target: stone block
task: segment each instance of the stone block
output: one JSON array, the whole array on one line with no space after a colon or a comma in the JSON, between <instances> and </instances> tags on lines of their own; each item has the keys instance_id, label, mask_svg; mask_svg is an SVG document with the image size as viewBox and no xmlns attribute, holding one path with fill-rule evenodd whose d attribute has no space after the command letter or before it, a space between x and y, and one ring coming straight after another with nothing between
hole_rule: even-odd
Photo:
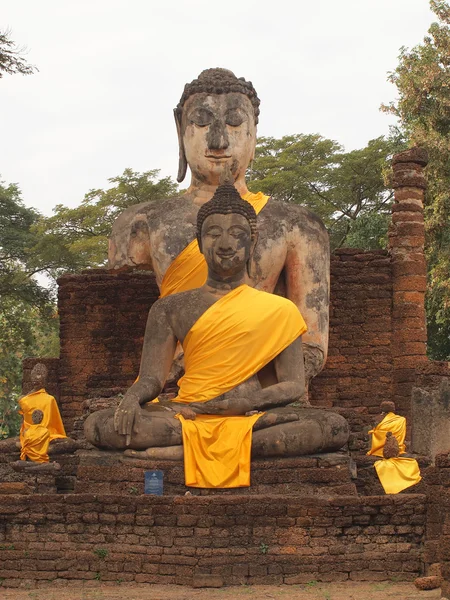
<instances>
[{"instance_id":1,"label":"stone block","mask_svg":"<svg viewBox=\"0 0 450 600\"><path fill-rule=\"evenodd\" d=\"M412 392L412 436L411 449L415 453L435 458L437 454L450 452L450 378L443 378L438 389L429 391L415 387Z\"/></svg>"},{"instance_id":2,"label":"stone block","mask_svg":"<svg viewBox=\"0 0 450 600\"><path fill-rule=\"evenodd\" d=\"M442 580L440 577L434 576L423 577L417 578L414 582L415 586L420 590L431 590L439 588L441 584Z\"/></svg>"},{"instance_id":3,"label":"stone block","mask_svg":"<svg viewBox=\"0 0 450 600\"><path fill-rule=\"evenodd\" d=\"M194 574L192 581L192 586L195 588L221 588L224 584L223 579L220 575L206 574Z\"/></svg>"}]
</instances>

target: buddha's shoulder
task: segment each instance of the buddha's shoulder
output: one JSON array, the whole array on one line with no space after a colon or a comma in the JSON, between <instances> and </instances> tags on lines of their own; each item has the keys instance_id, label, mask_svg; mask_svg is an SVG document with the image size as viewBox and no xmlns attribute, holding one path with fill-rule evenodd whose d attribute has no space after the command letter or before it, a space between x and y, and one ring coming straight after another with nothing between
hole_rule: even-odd
<instances>
[{"instance_id":1,"label":"buddha's shoulder","mask_svg":"<svg viewBox=\"0 0 450 600\"><path fill-rule=\"evenodd\" d=\"M168 198L156 199L131 206L124 210L116 219L115 225L122 226L129 223L140 216L150 223L155 221L166 220L172 218L181 218L194 209L192 203L186 201L186 198L181 195L177 195Z\"/></svg>"},{"instance_id":2,"label":"buddha's shoulder","mask_svg":"<svg viewBox=\"0 0 450 600\"><path fill-rule=\"evenodd\" d=\"M301 228L306 227L313 227L316 229L320 229L325 231L325 227L321 218L312 211L306 207L301 205L279 201L272 199L271 197L259 215L264 218L273 222L274 218L278 223L282 223L288 229L293 226L297 226Z\"/></svg>"},{"instance_id":3,"label":"buddha's shoulder","mask_svg":"<svg viewBox=\"0 0 450 600\"><path fill-rule=\"evenodd\" d=\"M200 305L205 303L205 294L200 288L189 290L169 295L156 301L151 308L159 311L163 311L167 314L190 312L192 308L198 307Z\"/></svg>"}]
</instances>

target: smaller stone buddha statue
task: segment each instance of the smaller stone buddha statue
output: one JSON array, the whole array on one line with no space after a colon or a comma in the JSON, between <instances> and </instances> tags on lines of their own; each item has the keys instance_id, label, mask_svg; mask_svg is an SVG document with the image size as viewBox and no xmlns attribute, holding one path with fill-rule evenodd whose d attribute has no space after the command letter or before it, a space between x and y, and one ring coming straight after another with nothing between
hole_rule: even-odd
<instances>
[{"instance_id":1,"label":"smaller stone buddha statue","mask_svg":"<svg viewBox=\"0 0 450 600\"><path fill-rule=\"evenodd\" d=\"M254 209L230 183L218 187L212 199L199 209L197 217L197 241L208 268L207 280L201 287L160 298L150 309L145 333L139 378L126 393L118 408L102 410L90 415L85 422L85 434L88 441L99 448L127 450L127 454L140 458L184 460L186 486L219 488L248 486L250 482L250 457L286 457L338 450L348 441L348 424L343 417L333 412L309 407L306 400L303 407L289 406L304 399L305 385L302 338L307 326L296 305L289 299L250 287L248 268L258 240L257 220ZM185 359L185 373L179 382L179 393L173 401L156 402L170 370L177 342L182 343ZM259 373L271 362L277 380L271 383L259 378Z\"/></svg>"},{"instance_id":2,"label":"smaller stone buddha statue","mask_svg":"<svg viewBox=\"0 0 450 600\"><path fill-rule=\"evenodd\" d=\"M421 478L419 466L416 459L405 456L406 452L405 440L406 436L406 418L395 413L395 404L391 401L383 401L380 406L381 414L378 419L378 423L368 432L371 436L371 448L366 454L381 458L373 464L385 492L391 494L399 493L405 489L420 482Z\"/></svg>"},{"instance_id":3,"label":"smaller stone buddha statue","mask_svg":"<svg viewBox=\"0 0 450 600\"><path fill-rule=\"evenodd\" d=\"M55 398L46 392L45 387L47 382L48 372L47 367L42 363L37 363L33 368L31 372L30 379L32 388L30 392L19 400L20 411L19 412L23 417L23 421L20 433L20 442L23 446L23 437L25 429L33 424L32 419L32 413L36 410L42 411L43 417L41 425L48 430L50 442L57 439L64 439L67 437L58 407L57 403Z\"/></svg>"}]
</instances>

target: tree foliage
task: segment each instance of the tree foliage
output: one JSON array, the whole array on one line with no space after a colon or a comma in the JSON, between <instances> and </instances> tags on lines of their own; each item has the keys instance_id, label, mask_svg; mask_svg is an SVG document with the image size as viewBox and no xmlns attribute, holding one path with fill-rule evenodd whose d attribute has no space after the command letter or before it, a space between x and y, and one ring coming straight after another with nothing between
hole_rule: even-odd
<instances>
[{"instance_id":1,"label":"tree foliage","mask_svg":"<svg viewBox=\"0 0 450 600\"><path fill-rule=\"evenodd\" d=\"M58 352L57 321L56 310L50 290L40 286L34 275L40 270L33 263L31 249L36 242L36 237L32 230L40 215L33 209L25 207L21 199L18 187L12 184L7 186L0 183L0 437L17 432L18 419L16 402L21 390L22 358L38 353L41 357Z\"/></svg>"},{"instance_id":2,"label":"tree foliage","mask_svg":"<svg viewBox=\"0 0 450 600\"><path fill-rule=\"evenodd\" d=\"M338 143L318 135L308 135L296 134L279 139L269 138L259 138L255 158L249 175L251 179L250 188L255 191L260 189L277 200L301 204L308 207L322 218L330 233L332 248L348 245L370 248L385 247L388 221L393 194L389 187L389 160L393 154L404 147L401 139L380 137L370 141L366 147L346 153Z\"/></svg>"},{"instance_id":3,"label":"tree foliage","mask_svg":"<svg viewBox=\"0 0 450 600\"><path fill-rule=\"evenodd\" d=\"M128 207L139 203L167 198L177 193L178 185L169 177L158 179L159 170L151 170L140 174L127 168L122 175L108 180L113 186L106 190L98 189L89 191L77 208L69 208L61 204L55 207L53 217L40 217L32 229L38 240L32 249L38 264L44 265L47 272L55 277L65 271L75 271L85 268L106 266L108 242L114 220Z\"/></svg>"},{"instance_id":4,"label":"tree foliage","mask_svg":"<svg viewBox=\"0 0 450 600\"><path fill-rule=\"evenodd\" d=\"M450 148L450 7L448 2L441 0L431 0L430 5L438 20L432 24L422 43L411 49L401 48L398 67L389 76L390 81L396 85L398 92L398 100L382 108L396 115L411 145L418 145L427 149L429 156L429 164L426 170L428 182L425 204L426 250L428 270L427 310L429 334L429 353L432 358L450 360Z\"/></svg>"},{"instance_id":5,"label":"tree foliage","mask_svg":"<svg viewBox=\"0 0 450 600\"><path fill-rule=\"evenodd\" d=\"M11 33L8 29L4 31L0 31L0 79L6 74L14 74L18 73L24 75L28 75L34 73L37 69L35 66L29 65L24 57L26 50L25 48L16 46L15 42L11 38Z\"/></svg>"}]
</instances>

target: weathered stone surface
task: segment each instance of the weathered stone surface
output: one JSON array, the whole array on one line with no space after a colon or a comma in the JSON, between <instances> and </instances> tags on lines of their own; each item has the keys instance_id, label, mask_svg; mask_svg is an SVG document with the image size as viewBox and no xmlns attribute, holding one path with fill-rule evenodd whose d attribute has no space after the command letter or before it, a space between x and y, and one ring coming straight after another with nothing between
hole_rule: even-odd
<instances>
[{"instance_id":1,"label":"weathered stone surface","mask_svg":"<svg viewBox=\"0 0 450 600\"><path fill-rule=\"evenodd\" d=\"M418 147L414 147L397 154L393 156L393 164L395 165L401 163L414 163L424 167L428 164L428 154L426 149Z\"/></svg>"},{"instance_id":2,"label":"weathered stone surface","mask_svg":"<svg viewBox=\"0 0 450 600\"><path fill-rule=\"evenodd\" d=\"M224 584L223 579L220 575L206 574L194 574L192 581L192 587L197 588L205 588L209 587L212 588L221 588Z\"/></svg>"},{"instance_id":3,"label":"weathered stone surface","mask_svg":"<svg viewBox=\"0 0 450 600\"><path fill-rule=\"evenodd\" d=\"M78 451L79 464L75 489L76 493L97 492L131 496L144 493L144 471L157 469L164 471L164 493L168 495L184 495L188 489L194 496L235 495L279 494L323 497L332 495L349 496L357 494L351 470L351 460L347 453L327 453L318 455L277 459L252 459L251 487L247 488L216 490L187 488L184 483L184 469L182 461L159 460L142 460L126 457L122 453L96 450Z\"/></svg>"},{"instance_id":4,"label":"weathered stone surface","mask_svg":"<svg viewBox=\"0 0 450 600\"><path fill-rule=\"evenodd\" d=\"M432 590L440 587L442 579L436 576L429 576L417 578L414 582L415 586L420 590Z\"/></svg>"},{"instance_id":5,"label":"weathered stone surface","mask_svg":"<svg viewBox=\"0 0 450 600\"><path fill-rule=\"evenodd\" d=\"M198 576L208 576L209 583L220 577L224 585L278 583L291 584L315 580L329 582L351 580L378 581L400 576L412 581L421 574L426 500L424 495L326 498L304 498L281 495L196 497L192 496L166 497L134 495L127 496L95 494L61 494L0 496L0 576L4 587L20 586L26 580L30 586L57 578L60 582L93 580L99 577L104 581L121 579L145 583L180 583L192 585Z\"/></svg>"},{"instance_id":6,"label":"weathered stone surface","mask_svg":"<svg viewBox=\"0 0 450 600\"><path fill-rule=\"evenodd\" d=\"M441 379L438 389L423 389L417 387L413 388L412 397L412 451L421 454L428 455L434 459L437 454L450 452L450 378L445 377Z\"/></svg>"},{"instance_id":7,"label":"weathered stone surface","mask_svg":"<svg viewBox=\"0 0 450 600\"><path fill-rule=\"evenodd\" d=\"M0 482L0 494L30 494L31 490L28 485L24 482Z\"/></svg>"}]
</instances>

